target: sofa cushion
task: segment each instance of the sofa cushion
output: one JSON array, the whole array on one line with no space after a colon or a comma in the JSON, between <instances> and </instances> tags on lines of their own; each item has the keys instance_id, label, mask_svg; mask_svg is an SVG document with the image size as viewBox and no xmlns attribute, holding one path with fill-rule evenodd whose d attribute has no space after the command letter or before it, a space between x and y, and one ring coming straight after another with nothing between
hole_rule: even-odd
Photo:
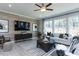
<instances>
[{"instance_id":1,"label":"sofa cushion","mask_svg":"<svg viewBox=\"0 0 79 59\"><path fill-rule=\"evenodd\" d=\"M52 32L51 37L54 37L54 34Z\"/></svg>"},{"instance_id":2,"label":"sofa cushion","mask_svg":"<svg viewBox=\"0 0 79 59\"><path fill-rule=\"evenodd\" d=\"M63 38L63 34L61 34L60 33L59 38Z\"/></svg>"},{"instance_id":3,"label":"sofa cushion","mask_svg":"<svg viewBox=\"0 0 79 59\"><path fill-rule=\"evenodd\" d=\"M44 37L43 42L49 42L49 41L46 37L45 39Z\"/></svg>"},{"instance_id":4,"label":"sofa cushion","mask_svg":"<svg viewBox=\"0 0 79 59\"><path fill-rule=\"evenodd\" d=\"M59 34L57 33L53 33L54 38L55 37L59 37Z\"/></svg>"},{"instance_id":5,"label":"sofa cushion","mask_svg":"<svg viewBox=\"0 0 79 59\"><path fill-rule=\"evenodd\" d=\"M55 43L55 39L52 37L50 37L50 43Z\"/></svg>"},{"instance_id":6,"label":"sofa cushion","mask_svg":"<svg viewBox=\"0 0 79 59\"><path fill-rule=\"evenodd\" d=\"M68 39L68 40L61 38L55 37L51 37L51 40L52 38L55 42L64 44L69 45L71 44L71 38Z\"/></svg>"}]
</instances>

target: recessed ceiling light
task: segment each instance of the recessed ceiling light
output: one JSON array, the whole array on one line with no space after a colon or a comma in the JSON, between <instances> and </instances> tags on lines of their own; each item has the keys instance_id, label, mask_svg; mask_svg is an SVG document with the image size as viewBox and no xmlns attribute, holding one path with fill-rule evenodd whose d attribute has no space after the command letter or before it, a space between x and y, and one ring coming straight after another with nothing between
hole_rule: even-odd
<instances>
[{"instance_id":1,"label":"recessed ceiling light","mask_svg":"<svg viewBox=\"0 0 79 59\"><path fill-rule=\"evenodd\" d=\"M10 4L7 6L12 7L12 5Z\"/></svg>"}]
</instances>

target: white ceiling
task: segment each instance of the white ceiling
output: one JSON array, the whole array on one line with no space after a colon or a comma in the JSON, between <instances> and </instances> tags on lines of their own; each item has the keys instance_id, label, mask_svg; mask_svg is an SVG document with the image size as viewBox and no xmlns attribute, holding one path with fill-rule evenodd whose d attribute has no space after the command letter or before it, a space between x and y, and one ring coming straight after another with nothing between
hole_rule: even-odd
<instances>
[{"instance_id":1,"label":"white ceiling","mask_svg":"<svg viewBox=\"0 0 79 59\"><path fill-rule=\"evenodd\" d=\"M34 19L43 18L48 17L54 15L52 16L63 13L64 12L78 8L79 8L79 3L53 3L49 8L55 9L52 11L48 11L44 12L38 11L34 11L32 10L39 9L38 7L33 4L35 3L14 3L10 4L12 5L12 7L7 6L9 5L9 3L0 3L0 10L3 11L1 10L9 12L16 14L22 15L28 17L32 17ZM40 4L39 3L39 5L40 5Z\"/></svg>"}]
</instances>

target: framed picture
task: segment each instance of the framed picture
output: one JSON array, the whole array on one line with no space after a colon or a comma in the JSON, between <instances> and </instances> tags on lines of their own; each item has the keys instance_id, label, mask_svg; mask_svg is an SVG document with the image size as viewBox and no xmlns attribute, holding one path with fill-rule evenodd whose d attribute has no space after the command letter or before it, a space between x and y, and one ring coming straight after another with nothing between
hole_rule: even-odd
<instances>
[{"instance_id":1,"label":"framed picture","mask_svg":"<svg viewBox=\"0 0 79 59\"><path fill-rule=\"evenodd\" d=\"M33 24L33 31L37 31L37 24Z\"/></svg>"},{"instance_id":2,"label":"framed picture","mask_svg":"<svg viewBox=\"0 0 79 59\"><path fill-rule=\"evenodd\" d=\"M0 32L8 32L9 28L8 25L9 27L8 23L8 20L0 20Z\"/></svg>"}]
</instances>

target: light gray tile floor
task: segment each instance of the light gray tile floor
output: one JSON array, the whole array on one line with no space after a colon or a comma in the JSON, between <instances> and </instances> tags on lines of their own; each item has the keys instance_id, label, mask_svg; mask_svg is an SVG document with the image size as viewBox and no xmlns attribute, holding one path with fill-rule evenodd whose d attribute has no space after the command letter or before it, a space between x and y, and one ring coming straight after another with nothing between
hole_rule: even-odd
<instances>
[{"instance_id":1,"label":"light gray tile floor","mask_svg":"<svg viewBox=\"0 0 79 59\"><path fill-rule=\"evenodd\" d=\"M16 43L15 44L12 50L11 51L7 51L7 52L2 51L2 49L0 49L0 56L40 56L45 54L45 52L41 49L36 47L36 39L32 39L34 40L25 41Z\"/></svg>"}]
</instances>

